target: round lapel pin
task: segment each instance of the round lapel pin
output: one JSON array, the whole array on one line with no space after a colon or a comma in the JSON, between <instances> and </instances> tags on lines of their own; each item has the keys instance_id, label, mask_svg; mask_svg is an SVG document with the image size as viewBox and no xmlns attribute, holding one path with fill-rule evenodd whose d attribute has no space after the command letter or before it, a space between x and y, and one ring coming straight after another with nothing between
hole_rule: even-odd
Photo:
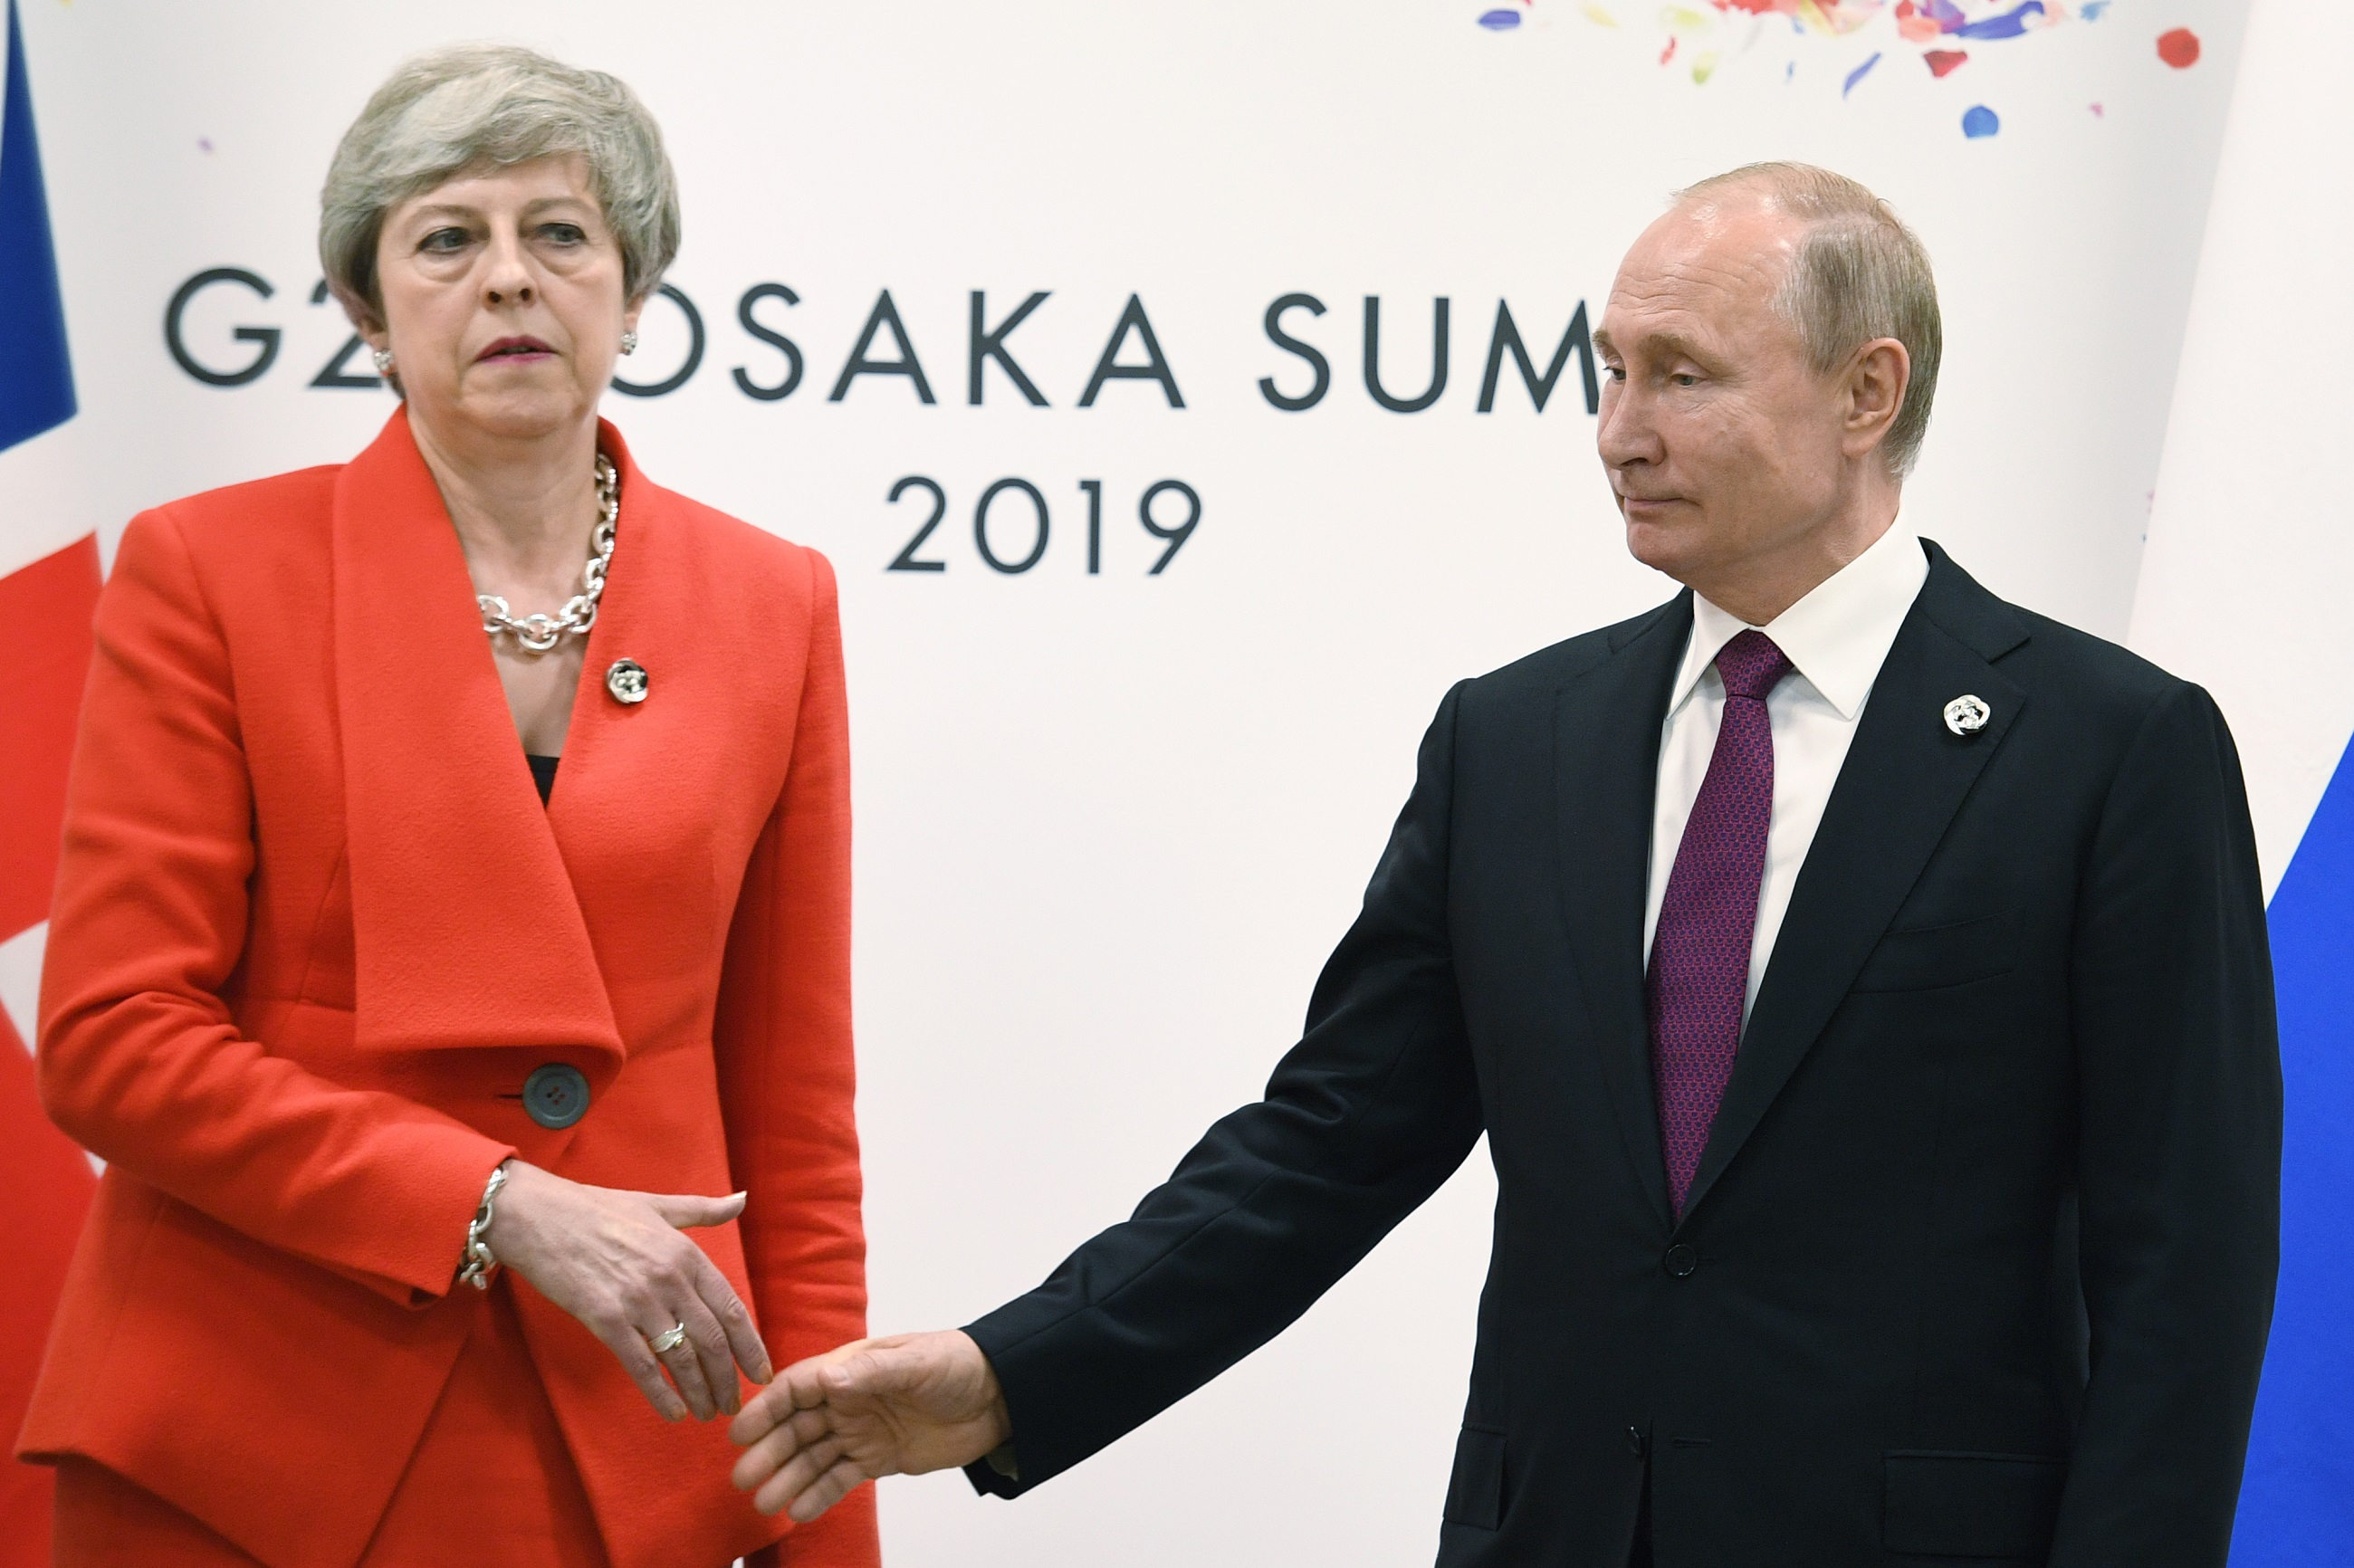
<instances>
[{"instance_id":1,"label":"round lapel pin","mask_svg":"<svg viewBox=\"0 0 2354 1568\"><path fill-rule=\"evenodd\" d=\"M649 693L650 675L643 666L632 659L622 658L610 664L605 678L607 690L613 699L626 705L633 705L644 702Z\"/></svg>"},{"instance_id":2,"label":"round lapel pin","mask_svg":"<svg viewBox=\"0 0 2354 1568\"><path fill-rule=\"evenodd\" d=\"M1966 694L1952 700L1943 709L1945 726L1956 736L1967 736L1982 729L1990 719L1991 710L1988 704L1978 696Z\"/></svg>"}]
</instances>

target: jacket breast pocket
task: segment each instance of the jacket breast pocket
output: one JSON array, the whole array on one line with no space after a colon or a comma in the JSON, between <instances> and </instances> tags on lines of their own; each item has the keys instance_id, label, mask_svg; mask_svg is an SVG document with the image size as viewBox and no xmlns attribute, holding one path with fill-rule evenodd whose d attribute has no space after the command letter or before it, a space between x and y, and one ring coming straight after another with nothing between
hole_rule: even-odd
<instances>
[{"instance_id":1,"label":"jacket breast pocket","mask_svg":"<svg viewBox=\"0 0 2354 1568\"><path fill-rule=\"evenodd\" d=\"M2043 1559L2048 1553L2067 1473L2066 1461L2032 1456L1961 1452L1894 1451L1885 1454L1886 1479L1883 1544L1889 1552L1963 1557Z\"/></svg>"},{"instance_id":2,"label":"jacket breast pocket","mask_svg":"<svg viewBox=\"0 0 2354 1568\"><path fill-rule=\"evenodd\" d=\"M1874 948L1850 988L1857 991L1901 991L1936 989L2009 973L2017 960L2017 929L2011 912L2006 911L1966 920L1920 927L1891 929Z\"/></svg>"},{"instance_id":3,"label":"jacket breast pocket","mask_svg":"<svg viewBox=\"0 0 2354 1568\"><path fill-rule=\"evenodd\" d=\"M1460 1432L1443 1515L1445 1521L1490 1531L1500 1528L1504 1500L1505 1435L1501 1432L1466 1425Z\"/></svg>"}]
</instances>

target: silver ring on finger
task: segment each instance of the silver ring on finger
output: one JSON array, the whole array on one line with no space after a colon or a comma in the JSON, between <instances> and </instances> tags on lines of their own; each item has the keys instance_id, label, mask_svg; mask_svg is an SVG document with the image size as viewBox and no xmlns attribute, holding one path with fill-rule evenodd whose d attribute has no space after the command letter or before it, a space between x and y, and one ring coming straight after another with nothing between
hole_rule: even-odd
<instances>
[{"instance_id":1,"label":"silver ring on finger","mask_svg":"<svg viewBox=\"0 0 2354 1568\"><path fill-rule=\"evenodd\" d=\"M658 1355L664 1354L677 1348L686 1340L688 1331L681 1320L675 1323L671 1329L651 1339L648 1342L652 1351Z\"/></svg>"}]
</instances>

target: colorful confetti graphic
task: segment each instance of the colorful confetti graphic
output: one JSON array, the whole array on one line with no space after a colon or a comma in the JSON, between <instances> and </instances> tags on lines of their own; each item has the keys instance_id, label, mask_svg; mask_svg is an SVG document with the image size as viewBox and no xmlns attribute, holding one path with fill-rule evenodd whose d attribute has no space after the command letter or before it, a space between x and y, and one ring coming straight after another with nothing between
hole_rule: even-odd
<instances>
[{"instance_id":1,"label":"colorful confetti graphic","mask_svg":"<svg viewBox=\"0 0 2354 1568\"><path fill-rule=\"evenodd\" d=\"M1847 47L1823 64L1835 72L1842 100L1855 96L1861 85L1888 78L1882 66L1892 54L1916 52L1930 79L1943 79L1970 62L1972 47L2000 45L2063 25L2100 22L2117 0L1667 0L1652 11L1656 0L1575 0L1575 12L1586 24L1616 31L1653 17L1663 37L1656 57L1659 66L1687 70L1693 84L1705 84L1725 66L1773 39ZM2166 67L2190 69L2201 58L2200 39L2188 27L2176 26L2158 36L2155 49ZM1521 31L1540 0L1498 6L1493 1L1475 17L1479 26L1492 32ZM1993 107L1972 106L1962 117L1963 135L1974 141L1997 135L2001 121ZM1549 0L1541 26L1572 11L1571 0ZM1797 82L1799 58L1783 58L1785 84Z\"/></svg>"}]
</instances>

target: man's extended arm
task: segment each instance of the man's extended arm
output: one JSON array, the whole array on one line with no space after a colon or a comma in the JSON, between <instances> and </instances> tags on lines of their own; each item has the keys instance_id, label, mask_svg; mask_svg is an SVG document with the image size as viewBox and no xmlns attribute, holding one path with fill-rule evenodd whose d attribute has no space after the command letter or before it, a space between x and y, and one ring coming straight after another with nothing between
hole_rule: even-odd
<instances>
[{"instance_id":1,"label":"man's extended arm","mask_svg":"<svg viewBox=\"0 0 2354 1568\"><path fill-rule=\"evenodd\" d=\"M1083 1245L1039 1287L958 1332L864 1341L791 1369L746 1407L732 1434L749 1447L736 1475L763 1508L809 1518L866 1478L973 1463L1011 1438L1019 1462L975 1467L976 1482L1010 1496L1073 1466L1202 1385L1288 1325L1453 1172L1476 1142L1484 1122L1456 987L1448 928L1447 867L1458 687L1443 704L1421 747L1416 784L1371 882L1363 909L1316 986L1304 1038L1276 1069L1264 1098L1219 1120L1130 1218Z\"/></svg>"}]
</instances>

